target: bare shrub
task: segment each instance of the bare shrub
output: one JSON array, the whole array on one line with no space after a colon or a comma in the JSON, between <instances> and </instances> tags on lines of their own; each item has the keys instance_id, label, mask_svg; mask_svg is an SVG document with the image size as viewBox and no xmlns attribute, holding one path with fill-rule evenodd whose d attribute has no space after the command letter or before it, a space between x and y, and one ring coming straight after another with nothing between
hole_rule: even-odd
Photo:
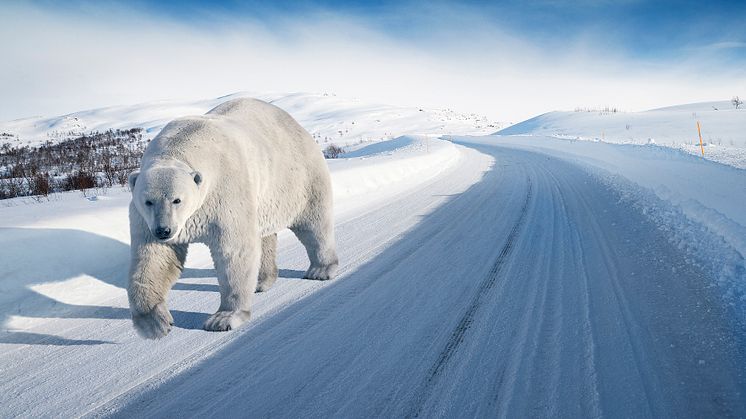
<instances>
[{"instance_id":1,"label":"bare shrub","mask_svg":"<svg viewBox=\"0 0 746 419\"><path fill-rule=\"evenodd\" d=\"M88 172L84 171L79 171L68 176L66 184L64 188L66 190L79 190L85 196L88 189L94 189L97 185L96 179L94 175Z\"/></svg>"},{"instance_id":2,"label":"bare shrub","mask_svg":"<svg viewBox=\"0 0 746 419\"><path fill-rule=\"evenodd\" d=\"M36 173L31 180L29 187L29 191L31 195L47 197L51 191L52 193L50 180L48 174L44 173Z\"/></svg>"},{"instance_id":3,"label":"bare shrub","mask_svg":"<svg viewBox=\"0 0 746 419\"><path fill-rule=\"evenodd\" d=\"M340 147L339 147L334 144L329 144L323 151L324 157L328 159L335 159L339 157L340 155L344 153L344 150Z\"/></svg>"}]
</instances>

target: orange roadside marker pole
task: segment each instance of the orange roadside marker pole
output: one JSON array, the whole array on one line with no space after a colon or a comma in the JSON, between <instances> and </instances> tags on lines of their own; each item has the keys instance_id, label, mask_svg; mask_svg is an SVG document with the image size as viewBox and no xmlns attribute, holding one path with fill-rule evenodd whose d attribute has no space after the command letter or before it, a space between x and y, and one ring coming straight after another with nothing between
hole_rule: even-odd
<instances>
[{"instance_id":1,"label":"orange roadside marker pole","mask_svg":"<svg viewBox=\"0 0 746 419\"><path fill-rule=\"evenodd\" d=\"M700 123L701 122L697 121L697 126L700 143L701 151L703 158L704 156L704 151L702 138L701 131Z\"/></svg>"}]
</instances>

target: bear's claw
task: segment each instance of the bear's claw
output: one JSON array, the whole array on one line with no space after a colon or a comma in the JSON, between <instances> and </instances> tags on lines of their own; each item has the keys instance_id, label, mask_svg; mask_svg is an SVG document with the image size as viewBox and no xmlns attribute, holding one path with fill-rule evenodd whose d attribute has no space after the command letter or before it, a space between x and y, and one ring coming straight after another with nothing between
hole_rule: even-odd
<instances>
[{"instance_id":1,"label":"bear's claw","mask_svg":"<svg viewBox=\"0 0 746 419\"><path fill-rule=\"evenodd\" d=\"M150 312L144 313L132 312L132 318L135 329L140 336L147 339L158 339L167 335L171 330L174 323L172 316L164 303L159 303Z\"/></svg>"},{"instance_id":2,"label":"bear's claw","mask_svg":"<svg viewBox=\"0 0 746 419\"><path fill-rule=\"evenodd\" d=\"M239 311L219 311L210 316L206 321L203 328L208 331L227 331L235 329L249 319L250 315L249 311L237 310Z\"/></svg>"}]
</instances>

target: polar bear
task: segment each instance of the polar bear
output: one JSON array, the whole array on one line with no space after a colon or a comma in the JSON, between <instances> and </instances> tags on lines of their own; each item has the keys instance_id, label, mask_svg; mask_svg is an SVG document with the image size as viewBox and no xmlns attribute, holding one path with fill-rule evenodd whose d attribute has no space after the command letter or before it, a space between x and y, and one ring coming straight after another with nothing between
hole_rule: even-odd
<instances>
[{"instance_id":1,"label":"polar bear","mask_svg":"<svg viewBox=\"0 0 746 419\"><path fill-rule=\"evenodd\" d=\"M146 148L140 169L129 176L132 199L129 209L131 240L131 261L127 291L134 325L140 336L153 339L162 337L169 333L174 321L166 306L166 295L182 272L189 243L202 242L209 247L216 271L221 299L219 310L207 319L203 327L211 332L234 329L249 318L253 293L267 290L274 284L278 274L275 257L278 231L289 227L306 248L311 264L304 278L327 280L334 277L338 262L335 247L331 181L327 166L320 150L309 134L286 112L270 104L255 99L241 98L222 103L204 115L177 119L167 124Z\"/></svg>"}]
</instances>

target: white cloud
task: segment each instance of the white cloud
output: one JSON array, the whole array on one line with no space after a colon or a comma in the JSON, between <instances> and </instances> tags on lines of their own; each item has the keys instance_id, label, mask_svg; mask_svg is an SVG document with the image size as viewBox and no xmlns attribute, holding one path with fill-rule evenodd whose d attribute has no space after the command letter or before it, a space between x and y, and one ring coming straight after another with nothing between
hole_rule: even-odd
<instances>
[{"instance_id":1,"label":"white cloud","mask_svg":"<svg viewBox=\"0 0 746 419\"><path fill-rule=\"evenodd\" d=\"M454 27L413 28L413 39L389 36L385 31L373 29L360 19L327 13L310 13L301 18L276 19L272 24L212 17L208 25L195 18L196 27L121 9L99 9L62 14L25 6L7 9L9 18L0 29L0 39L13 41L1 43L0 54L6 63L0 66L0 120L36 115L52 115L94 107L160 99L180 99L212 97L241 90L260 91L324 91L394 104L449 108L486 114L495 119L514 122L548 110L607 105L634 110L694 101L727 98L746 91L746 81L724 69L703 75L691 70L703 63L682 63L675 65L642 63L594 46L582 39L561 49L534 44L514 33L501 32L472 11L461 9L440 11L444 14L458 13L460 24Z\"/></svg>"},{"instance_id":2,"label":"white cloud","mask_svg":"<svg viewBox=\"0 0 746 419\"><path fill-rule=\"evenodd\" d=\"M721 50L726 49L735 49L746 48L746 42L734 41L721 41L723 42L718 42L710 44L705 47L707 49Z\"/></svg>"}]
</instances>

